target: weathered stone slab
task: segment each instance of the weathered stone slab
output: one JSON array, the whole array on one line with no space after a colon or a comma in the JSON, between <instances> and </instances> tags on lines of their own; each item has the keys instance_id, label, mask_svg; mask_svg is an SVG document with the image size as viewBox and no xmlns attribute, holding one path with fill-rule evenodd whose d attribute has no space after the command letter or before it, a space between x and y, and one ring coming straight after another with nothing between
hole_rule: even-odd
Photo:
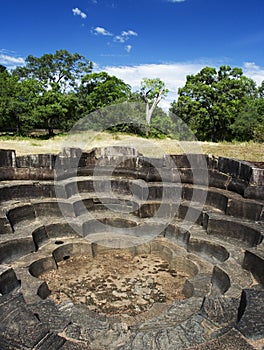
<instances>
[{"instance_id":1,"label":"weathered stone slab","mask_svg":"<svg viewBox=\"0 0 264 350\"><path fill-rule=\"evenodd\" d=\"M252 174L250 179L250 183L251 185L264 186L264 169L257 168L253 167L252 170Z\"/></svg>"},{"instance_id":2,"label":"weathered stone slab","mask_svg":"<svg viewBox=\"0 0 264 350\"><path fill-rule=\"evenodd\" d=\"M246 219L254 221L258 221L261 220L262 211L264 207L264 204L257 202L250 201L246 201L242 199L237 199L233 198L228 200L228 203L226 213L228 215L245 218Z\"/></svg>"},{"instance_id":3,"label":"weathered stone slab","mask_svg":"<svg viewBox=\"0 0 264 350\"><path fill-rule=\"evenodd\" d=\"M200 298L209 293L211 286L211 274L205 273L199 273L199 274L189 280L186 281L184 286L183 291L184 294L187 298L192 297Z\"/></svg>"},{"instance_id":4,"label":"weathered stone slab","mask_svg":"<svg viewBox=\"0 0 264 350\"><path fill-rule=\"evenodd\" d=\"M15 167L16 165L16 154L14 150L5 150L1 149L0 152L0 167Z\"/></svg>"},{"instance_id":5,"label":"weathered stone slab","mask_svg":"<svg viewBox=\"0 0 264 350\"><path fill-rule=\"evenodd\" d=\"M237 328L245 337L250 338L255 340L264 338L264 290L245 289L242 293L239 311L238 312L238 321Z\"/></svg>"},{"instance_id":6,"label":"weathered stone slab","mask_svg":"<svg viewBox=\"0 0 264 350\"><path fill-rule=\"evenodd\" d=\"M248 182L249 182L252 176L252 164L251 164L247 162L240 162L240 166L239 177L240 178Z\"/></svg>"},{"instance_id":7,"label":"weathered stone slab","mask_svg":"<svg viewBox=\"0 0 264 350\"><path fill-rule=\"evenodd\" d=\"M0 213L0 235L3 234L12 234L13 232L12 228L9 221L6 216L1 210Z\"/></svg>"},{"instance_id":8,"label":"weathered stone slab","mask_svg":"<svg viewBox=\"0 0 264 350\"><path fill-rule=\"evenodd\" d=\"M237 313L240 301L239 299L233 298L229 298L222 296L215 297L209 296L205 296L202 307L200 312L202 316L216 324L220 326L223 326L231 324L235 324L237 320Z\"/></svg>"},{"instance_id":9,"label":"weathered stone slab","mask_svg":"<svg viewBox=\"0 0 264 350\"><path fill-rule=\"evenodd\" d=\"M212 292L215 294L223 294L227 292L231 285L230 277L229 276L224 270L217 266L214 266L211 282L212 284Z\"/></svg>"},{"instance_id":10,"label":"weathered stone slab","mask_svg":"<svg viewBox=\"0 0 264 350\"><path fill-rule=\"evenodd\" d=\"M248 182L245 181L245 180L234 177L232 177L228 183L227 185L227 189L230 191L232 191L240 194L243 195L245 191L248 186Z\"/></svg>"},{"instance_id":11,"label":"weathered stone slab","mask_svg":"<svg viewBox=\"0 0 264 350\"><path fill-rule=\"evenodd\" d=\"M32 155L28 155L16 157L16 166L19 168L47 168L52 170L55 166L56 156L52 154L30 154Z\"/></svg>"},{"instance_id":12,"label":"weathered stone slab","mask_svg":"<svg viewBox=\"0 0 264 350\"><path fill-rule=\"evenodd\" d=\"M58 333L62 332L70 322L71 322L69 318L63 316L56 306L51 300L47 299L48 300L45 300L40 303L29 305L29 310L31 310L37 316L40 321L41 322L45 324L49 324L49 328L51 332Z\"/></svg>"},{"instance_id":13,"label":"weathered stone slab","mask_svg":"<svg viewBox=\"0 0 264 350\"><path fill-rule=\"evenodd\" d=\"M44 338L48 335L49 331L47 325L42 324L32 312L28 310L24 300L21 294L14 296L10 296L8 295L0 298L0 313L1 317L0 328L0 333L5 340L7 344L10 344L12 350L12 345L19 344L26 349L31 349L38 344Z\"/></svg>"},{"instance_id":14,"label":"weathered stone slab","mask_svg":"<svg viewBox=\"0 0 264 350\"><path fill-rule=\"evenodd\" d=\"M91 244L87 243L71 243L60 246L55 251L54 249L53 255L56 262L59 262L65 259L65 257L67 258L73 256L78 256L82 254L85 255L92 256L92 249Z\"/></svg>"},{"instance_id":15,"label":"weathered stone slab","mask_svg":"<svg viewBox=\"0 0 264 350\"><path fill-rule=\"evenodd\" d=\"M218 160L218 168L220 172L231 175L238 178L239 177L240 167L240 162L236 159L229 158L223 157L219 157Z\"/></svg>"},{"instance_id":16,"label":"weathered stone slab","mask_svg":"<svg viewBox=\"0 0 264 350\"><path fill-rule=\"evenodd\" d=\"M31 204L21 204L16 207L12 209L10 209L7 213L8 220L9 220L11 225L13 228L19 223L22 221L27 220L34 220L36 217L35 213L34 208Z\"/></svg>"},{"instance_id":17,"label":"weathered stone slab","mask_svg":"<svg viewBox=\"0 0 264 350\"><path fill-rule=\"evenodd\" d=\"M245 189L244 196L246 198L251 198L256 199L263 200L264 196L264 186L254 186L250 185Z\"/></svg>"},{"instance_id":18,"label":"weathered stone slab","mask_svg":"<svg viewBox=\"0 0 264 350\"><path fill-rule=\"evenodd\" d=\"M7 294L9 293L20 286L20 282L19 282L15 273L13 269L9 267L5 267L3 264L1 267L0 265L0 293L3 294Z\"/></svg>"},{"instance_id":19,"label":"weathered stone slab","mask_svg":"<svg viewBox=\"0 0 264 350\"><path fill-rule=\"evenodd\" d=\"M47 232L45 228L45 226L41 226L32 232L33 241L34 241L36 248L37 251L41 246L47 242L49 237L48 236Z\"/></svg>"},{"instance_id":20,"label":"weathered stone slab","mask_svg":"<svg viewBox=\"0 0 264 350\"><path fill-rule=\"evenodd\" d=\"M56 270L57 269L57 265L53 257L45 257L35 261L30 265L28 269L31 275L35 277L39 277L42 273L47 272L45 271Z\"/></svg>"},{"instance_id":21,"label":"weathered stone slab","mask_svg":"<svg viewBox=\"0 0 264 350\"><path fill-rule=\"evenodd\" d=\"M226 189L228 184L230 180L230 175L222 173L216 170L209 170L208 173L208 182L209 186L224 189Z\"/></svg>"},{"instance_id":22,"label":"weathered stone slab","mask_svg":"<svg viewBox=\"0 0 264 350\"><path fill-rule=\"evenodd\" d=\"M232 350L230 349L239 350L254 350L255 348L247 342L241 334L237 330L233 329L227 333L214 340L210 341L198 346L189 348L188 350Z\"/></svg>"},{"instance_id":23,"label":"weathered stone slab","mask_svg":"<svg viewBox=\"0 0 264 350\"><path fill-rule=\"evenodd\" d=\"M36 180L34 181L43 180L53 180L54 178L54 171L53 169L45 168L0 168L0 180Z\"/></svg>"},{"instance_id":24,"label":"weathered stone slab","mask_svg":"<svg viewBox=\"0 0 264 350\"><path fill-rule=\"evenodd\" d=\"M35 246L32 237L26 237L24 238L19 239L15 239L13 238L12 240L0 243L0 263L8 263L17 259L20 257L35 251Z\"/></svg>"},{"instance_id":25,"label":"weathered stone slab","mask_svg":"<svg viewBox=\"0 0 264 350\"><path fill-rule=\"evenodd\" d=\"M199 154L189 153L191 154L174 155L176 154L170 155L166 155L164 158L164 165L167 167L175 167L179 169L183 168L188 169L203 169L207 170L208 168L208 156L203 154Z\"/></svg>"},{"instance_id":26,"label":"weathered stone slab","mask_svg":"<svg viewBox=\"0 0 264 350\"><path fill-rule=\"evenodd\" d=\"M246 250L244 259L243 264L243 268L247 270L251 271L254 276L262 285L264 288L264 252L261 254L262 253L257 251L259 250Z\"/></svg>"},{"instance_id":27,"label":"weathered stone slab","mask_svg":"<svg viewBox=\"0 0 264 350\"><path fill-rule=\"evenodd\" d=\"M234 219L236 218L222 216L210 213L204 213L208 218L208 220L205 219L204 222L208 221L206 229L208 234L216 235L224 239L224 237L237 240L237 241L247 245L251 247L258 245L262 241L263 237L261 233L261 226L257 227L258 226L253 226L248 223L239 222L239 219Z\"/></svg>"},{"instance_id":28,"label":"weathered stone slab","mask_svg":"<svg viewBox=\"0 0 264 350\"><path fill-rule=\"evenodd\" d=\"M228 251L222 246L213 242L208 241L191 237L188 243L187 250L187 251L192 252L202 257L210 262L215 263L222 262L228 259L229 255Z\"/></svg>"},{"instance_id":29,"label":"weathered stone slab","mask_svg":"<svg viewBox=\"0 0 264 350\"><path fill-rule=\"evenodd\" d=\"M54 183L52 182L37 182L27 181L20 184L17 182L13 183L9 183L5 186L0 186L0 201L7 201L16 199L20 200L22 199L31 198L52 197L56 197Z\"/></svg>"}]
</instances>

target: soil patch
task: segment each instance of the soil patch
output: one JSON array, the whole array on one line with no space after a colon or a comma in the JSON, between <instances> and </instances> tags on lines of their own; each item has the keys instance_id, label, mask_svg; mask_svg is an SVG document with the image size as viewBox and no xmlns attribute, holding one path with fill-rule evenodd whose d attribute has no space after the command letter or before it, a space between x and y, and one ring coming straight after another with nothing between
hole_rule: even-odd
<instances>
[{"instance_id":1,"label":"soil patch","mask_svg":"<svg viewBox=\"0 0 264 350\"><path fill-rule=\"evenodd\" d=\"M144 254L136 256L118 250L114 250L110 252L100 254L93 258L88 256L72 257L58 264L58 270L54 270L43 273L40 277L46 281L51 291L50 298L56 303L61 303L67 301L71 301L76 304L85 304L93 311L113 316L121 316L126 317L135 316L148 310L156 303L163 303L170 304L177 299L185 299L183 292L183 287L188 275L171 269L167 261L158 256L150 254Z\"/></svg>"}]
</instances>

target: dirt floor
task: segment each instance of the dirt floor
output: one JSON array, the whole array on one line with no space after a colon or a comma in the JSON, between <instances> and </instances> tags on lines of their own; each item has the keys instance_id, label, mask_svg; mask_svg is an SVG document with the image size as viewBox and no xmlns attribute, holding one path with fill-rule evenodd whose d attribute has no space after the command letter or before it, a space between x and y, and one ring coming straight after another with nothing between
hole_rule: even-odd
<instances>
[{"instance_id":1,"label":"dirt floor","mask_svg":"<svg viewBox=\"0 0 264 350\"><path fill-rule=\"evenodd\" d=\"M155 303L163 303L170 304L177 299L186 299L182 292L185 280L190 276L170 269L168 262L159 256L147 254L136 256L118 250L114 251L108 252L92 257L87 256L73 257L59 263L58 269L43 273L40 278L46 281L49 287L52 292L50 298L56 303L61 303L65 301L71 301L78 305L80 303L88 305L90 310L112 316L118 316L128 318L145 312L151 308Z\"/></svg>"}]
</instances>

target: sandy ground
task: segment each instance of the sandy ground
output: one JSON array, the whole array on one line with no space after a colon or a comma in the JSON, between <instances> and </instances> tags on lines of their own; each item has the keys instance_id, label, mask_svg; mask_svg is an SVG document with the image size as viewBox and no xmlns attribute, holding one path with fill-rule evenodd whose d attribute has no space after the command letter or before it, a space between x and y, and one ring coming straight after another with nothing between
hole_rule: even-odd
<instances>
[{"instance_id":1,"label":"sandy ground","mask_svg":"<svg viewBox=\"0 0 264 350\"><path fill-rule=\"evenodd\" d=\"M49 140L29 139L22 140L18 139L12 139L6 140L0 138L0 149L12 149L16 150L17 155L49 153L57 154L61 151L63 147L80 147L84 150L89 150L95 147L103 147L117 145L122 145L134 147L140 152L147 156L153 156L158 157L164 154L203 153L208 154L213 154L217 156L225 156L245 160L259 162L264 162L264 143L222 143L198 142L180 142L176 140L167 139L163 140L153 139L146 139L139 137L121 134L87 132L81 135L68 136L57 136Z\"/></svg>"}]
</instances>

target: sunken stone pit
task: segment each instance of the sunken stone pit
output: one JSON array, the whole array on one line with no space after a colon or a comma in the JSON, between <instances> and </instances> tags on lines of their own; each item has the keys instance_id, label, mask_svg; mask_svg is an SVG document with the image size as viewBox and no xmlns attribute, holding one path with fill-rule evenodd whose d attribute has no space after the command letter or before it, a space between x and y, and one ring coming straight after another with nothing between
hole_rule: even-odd
<instances>
[{"instance_id":1,"label":"sunken stone pit","mask_svg":"<svg viewBox=\"0 0 264 350\"><path fill-rule=\"evenodd\" d=\"M75 148L64 149L60 155L41 155L17 156L13 150L0 150L0 350L14 349L63 350L176 350L186 349L209 350L234 349L239 350L264 349L264 170L249 163L233 159L196 154L174 155L150 159L127 147L109 147L104 149L96 148L87 153Z\"/></svg>"}]
</instances>

